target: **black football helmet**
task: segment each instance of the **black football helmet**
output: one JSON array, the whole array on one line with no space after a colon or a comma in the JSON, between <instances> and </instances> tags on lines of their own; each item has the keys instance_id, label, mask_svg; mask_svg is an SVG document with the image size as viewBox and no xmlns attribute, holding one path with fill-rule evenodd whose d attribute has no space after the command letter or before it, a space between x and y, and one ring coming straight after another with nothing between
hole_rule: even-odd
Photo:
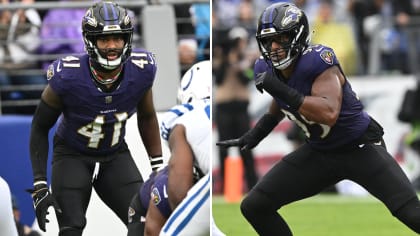
<instances>
[{"instance_id":1,"label":"black football helmet","mask_svg":"<svg viewBox=\"0 0 420 236\"><path fill-rule=\"evenodd\" d=\"M290 3L275 3L266 8L259 17L256 36L260 51L267 62L271 63L274 68L282 70L288 67L302 52L310 43L309 25L305 13L295 5ZM273 41L280 44L282 49L271 50ZM286 56L284 59L280 59L278 55L280 50L285 50Z\"/></svg>"},{"instance_id":2,"label":"black football helmet","mask_svg":"<svg viewBox=\"0 0 420 236\"><path fill-rule=\"evenodd\" d=\"M131 53L132 46L133 28L131 20L126 9L113 2L107 1L103 1L96 3L88 9L82 20L82 28L84 41L87 52L94 64L100 65L104 70L113 70L119 66L127 60ZM99 37L109 35L122 35L125 43L122 50L117 50L119 55L117 59L111 61L107 59L107 52L97 49L96 40Z\"/></svg>"}]
</instances>

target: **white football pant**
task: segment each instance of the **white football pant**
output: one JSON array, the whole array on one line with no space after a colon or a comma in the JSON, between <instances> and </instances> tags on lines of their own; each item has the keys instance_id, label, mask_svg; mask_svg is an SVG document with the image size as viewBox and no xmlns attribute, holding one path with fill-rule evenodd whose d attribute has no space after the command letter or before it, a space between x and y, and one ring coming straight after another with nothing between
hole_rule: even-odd
<instances>
[{"instance_id":1,"label":"white football pant","mask_svg":"<svg viewBox=\"0 0 420 236\"><path fill-rule=\"evenodd\" d=\"M210 235L210 175L208 173L202 178L188 191L187 195L175 209L167 220L160 233L160 236L193 236Z\"/></svg>"},{"instance_id":2,"label":"white football pant","mask_svg":"<svg viewBox=\"0 0 420 236\"><path fill-rule=\"evenodd\" d=\"M13 212L11 194L9 186L5 180L1 177L0 178L0 235L9 236L18 236L17 229L14 219Z\"/></svg>"}]
</instances>

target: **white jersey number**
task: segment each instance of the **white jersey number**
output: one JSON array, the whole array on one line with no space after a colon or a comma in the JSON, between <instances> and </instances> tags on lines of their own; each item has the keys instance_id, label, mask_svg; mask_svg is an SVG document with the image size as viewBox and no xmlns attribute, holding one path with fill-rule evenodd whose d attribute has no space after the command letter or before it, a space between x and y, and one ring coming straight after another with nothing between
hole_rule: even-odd
<instances>
[{"instance_id":1,"label":"white jersey number","mask_svg":"<svg viewBox=\"0 0 420 236\"><path fill-rule=\"evenodd\" d=\"M88 147L91 148L98 148L99 146L100 141L105 137L102 127L105 123L105 116L103 115L98 115L93 122L90 123L78 129L78 133L88 138L89 138ZM123 113L118 113L114 114L117 120L117 121L114 125L114 129L111 144L112 147L118 143L121 133L122 123L127 120L128 116L129 115L125 112Z\"/></svg>"},{"instance_id":2,"label":"white jersey number","mask_svg":"<svg viewBox=\"0 0 420 236\"><path fill-rule=\"evenodd\" d=\"M304 132L306 137L310 138L311 136L310 131L309 133L308 125L315 125L315 124L320 126L322 130L322 132L320 136L320 138L325 138L329 133L331 129L328 125L322 124L317 123L313 121L307 120L304 116L300 115L301 119L305 121L303 122L295 117L295 115L286 110L282 109L281 109L284 114L292 121L296 123L303 131Z\"/></svg>"}]
</instances>

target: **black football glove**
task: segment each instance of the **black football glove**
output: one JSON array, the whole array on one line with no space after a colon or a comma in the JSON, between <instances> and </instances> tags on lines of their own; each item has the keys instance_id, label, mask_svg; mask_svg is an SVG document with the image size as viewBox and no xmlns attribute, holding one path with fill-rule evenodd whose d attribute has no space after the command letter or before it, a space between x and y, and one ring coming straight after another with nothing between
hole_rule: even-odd
<instances>
[{"instance_id":1,"label":"black football glove","mask_svg":"<svg viewBox=\"0 0 420 236\"><path fill-rule=\"evenodd\" d=\"M280 98L292 108L298 110L302 104L305 96L293 88L289 87L286 83L277 78L273 73L264 72L257 74L255 81L255 86L262 94L264 90L268 92L272 96Z\"/></svg>"},{"instance_id":2,"label":"black football glove","mask_svg":"<svg viewBox=\"0 0 420 236\"><path fill-rule=\"evenodd\" d=\"M46 218L49 213L47 209L51 206L55 207L54 208L56 213L60 213L62 212L58 204L50 192L47 185L45 183L41 183L35 185L33 190L26 190L32 195L34 208L35 210L37 220L39 227L42 231L46 232L45 225L50 221Z\"/></svg>"},{"instance_id":3,"label":"black football glove","mask_svg":"<svg viewBox=\"0 0 420 236\"><path fill-rule=\"evenodd\" d=\"M216 145L219 146L229 148L227 147L238 146L241 150L245 150L254 148L261 140L256 137L252 134L252 129L251 129L242 136L240 138L234 139L225 140L217 142Z\"/></svg>"},{"instance_id":4,"label":"black football glove","mask_svg":"<svg viewBox=\"0 0 420 236\"><path fill-rule=\"evenodd\" d=\"M266 72L261 73L257 74L255 81L255 85L257 89L260 93L263 93L264 85L264 80L265 80L267 76L266 77Z\"/></svg>"},{"instance_id":5,"label":"black football glove","mask_svg":"<svg viewBox=\"0 0 420 236\"><path fill-rule=\"evenodd\" d=\"M236 146L240 147L241 150L252 149L260 143L262 139L264 139L274 128L278 124L279 120L275 116L271 114L265 114L257 123L254 128L253 128L248 131L242 136L240 138L220 141L216 143L216 145L227 148L229 147Z\"/></svg>"}]
</instances>

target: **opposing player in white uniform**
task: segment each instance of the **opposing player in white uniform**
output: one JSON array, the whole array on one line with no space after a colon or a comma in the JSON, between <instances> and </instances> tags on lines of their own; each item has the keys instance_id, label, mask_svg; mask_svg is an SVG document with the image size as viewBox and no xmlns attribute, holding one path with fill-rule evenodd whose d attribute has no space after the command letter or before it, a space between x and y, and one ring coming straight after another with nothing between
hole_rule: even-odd
<instances>
[{"instance_id":1,"label":"opposing player in white uniform","mask_svg":"<svg viewBox=\"0 0 420 236\"><path fill-rule=\"evenodd\" d=\"M212 73L210 61L202 61L191 67L183 76L178 93L178 98L181 104L174 107L162 118L161 131L162 137L167 140L171 152L171 156L168 163L169 168L167 192L170 205L173 211L160 232L160 236L189 235L210 235L210 224L212 229L212 235L224 235L214 224L213 220L210 221L211 213L210 201L211 197L210 184L211 186L210 175L211 121L211 97Z\"/></svg>"},{"instance_id":2,"label":"opposing player in white uniform","mask_svg":"<svg viewBox=\"0 0 420 236\"><path fill-rule=\"evenodd\" d=\"M210 206L210 173L211 121L210 115L211 113L210 102L212 80L211 75L211 61L203 61L192 66L183 76L178 93L180 105L175 106L162 116L160 128L162 138L169 147L171 154L168 165L150 175L133 198L128 211L128 236L185 235L191 235L196 236L209 235L211 231L213 236L224 236L211 219Z\"/></svg>"},{"instance_id":3,"label":"opposing player in white uniform","mask_svg":"<svg viewBox=\"0 0 420 236\"><path fill-rule=\"evenodd\" d=\"M9 236L16 236L18 235L16 225L14 219L13 213L12 206L11 194L9 186L5 180L1 177L0 178L0 235Z\"/></svg>"}]
</instances>

